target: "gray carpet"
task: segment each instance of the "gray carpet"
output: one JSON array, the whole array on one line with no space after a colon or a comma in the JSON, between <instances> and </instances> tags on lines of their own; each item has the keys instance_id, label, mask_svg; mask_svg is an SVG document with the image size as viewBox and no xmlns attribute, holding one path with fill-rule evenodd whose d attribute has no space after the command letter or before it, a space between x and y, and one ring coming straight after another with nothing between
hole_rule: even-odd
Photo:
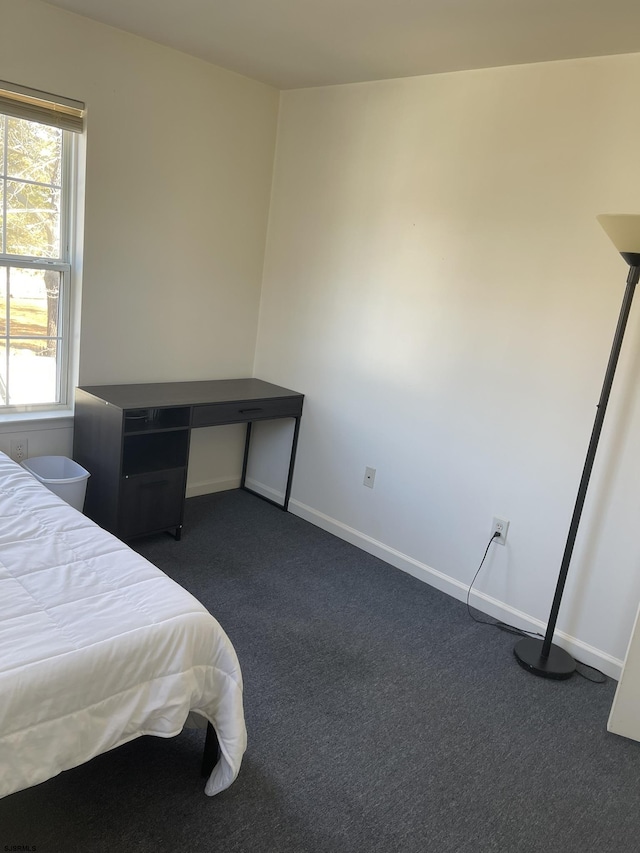
<instances>
[{"instance_id":1,"label":"gray carpet","mask_svg":"<svg viewBox=\"0 0 640 853\"><path fill-rule=\"evenodd\" d=\"M241 491L188 500L182 543L163 535L138 541L135 547L204 602L225 628L236 648L243 669L249 746L239 777L229 791L209 800L198 773L203 733L188 731L173 739L142 738L34 788L0 799L0 851L14 845L32 845L39 853L71 851L220 851L226 853L361 853L461 853L487 851L506 853L630 853L639 849L638 779L640 774L640 745L605 732L615 683L593 684L577 676L566 682L543 681L524 672L512 657L513 637L470 620L463 605L303 521Z\"/></svg>"}]
</instances>

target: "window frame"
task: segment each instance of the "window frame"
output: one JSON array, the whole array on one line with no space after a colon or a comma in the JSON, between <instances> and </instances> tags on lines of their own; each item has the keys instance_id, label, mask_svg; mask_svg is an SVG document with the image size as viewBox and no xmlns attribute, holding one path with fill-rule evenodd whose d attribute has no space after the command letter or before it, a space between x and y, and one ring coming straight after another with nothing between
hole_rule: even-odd
<instances>
[{"instance_id":1,"label":"window frame","mask_svg":"<svg viewBox=\"0 0 640 853\"><path fill-rule=\"evenodd\" d=\"M52 416L69 414L73 403L71 396L75 382L71 374L76 364L71 348L75 336L72 324L72 308L74 297L74 272L72 260L75 256L76 211L78 186L78 133L60 127L62 137L60 195L60 256L56 258L46 258L0 252L0 267L39 270L54 270L60 272L60 290L58 316L59 325L57 337L56 376L57 402L14 404L0 404L0 418L14 420L22 416ZM1 338L7 346L7 365L9 356L9 327ZM8 118L19 118L6 112L0 106L0 114ZM0 171L5 174L7 151ZM22 118L35 123L46 124L30 118ZM6 214L6 200L2 214Z\"/></svg>"}]
</instances>

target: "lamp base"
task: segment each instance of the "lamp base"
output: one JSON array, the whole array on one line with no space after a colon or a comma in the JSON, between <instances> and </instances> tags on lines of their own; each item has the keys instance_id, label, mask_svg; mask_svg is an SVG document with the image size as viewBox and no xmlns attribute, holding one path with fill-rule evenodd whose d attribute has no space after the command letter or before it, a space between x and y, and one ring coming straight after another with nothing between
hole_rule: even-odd
<instances>
[{"instance_id":1,"label":"lamp base","mask_svg":"<svg viewBox=\"0 0 640 853\"><path fill-rule=\"evenodd\" d=\"M543 640L535 638L526 638L519 641L514 648L514 654L519 664L528 671L541 677L559 680L569 679L576 669L576 662L571 655L557 645L551 644L548 658L541 658L541 652L543 645Z\"/></svg>"}]
</instances>

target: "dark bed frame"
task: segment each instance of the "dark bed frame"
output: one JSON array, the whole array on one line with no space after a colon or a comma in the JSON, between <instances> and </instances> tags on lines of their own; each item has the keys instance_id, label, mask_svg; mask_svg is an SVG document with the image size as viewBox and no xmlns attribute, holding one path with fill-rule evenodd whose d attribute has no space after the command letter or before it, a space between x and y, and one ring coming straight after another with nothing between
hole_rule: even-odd
<instances>
[{"instance_id":1,"label":"dark bed frame","mask_svg":"<svg viewBox=\"0 0 640 853\"><path fill-rule=\"evenodd\" d=\"M211 773L217 762L219 760L220 752L219 744L216 733L211 723L207 721L207 727L201 767L201 773L202 777L208 777Z\"/></svg>"}]
</instances>

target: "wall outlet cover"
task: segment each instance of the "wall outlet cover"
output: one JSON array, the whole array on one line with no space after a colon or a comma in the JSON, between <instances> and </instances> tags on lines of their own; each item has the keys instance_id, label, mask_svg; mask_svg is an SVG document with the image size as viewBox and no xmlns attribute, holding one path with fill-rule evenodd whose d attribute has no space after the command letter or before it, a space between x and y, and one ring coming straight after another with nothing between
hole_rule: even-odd
<instances>
[{"instance_id":1,"label":"wall outlet cover","mask_svg":"<svg viewBox=\"0 0 640 853\"><path fill-rule=\"evenodd\" d=\"M28 441L25 437L21 439L12 439L10 442L10 455L13 460L17 462L23 462L28 456Z\"/></svg>"},{"instance_id":2,"label":"wall outlet cover","mask_svg":"<svg viewBox=\"0 0 640 853\"><path fill-rule=\"evenodd\" d=\"M376 469L371 467L366 467L363 481L363 485L369 488L373 489L375 480Z\"/></svg>"}]
</instances>

